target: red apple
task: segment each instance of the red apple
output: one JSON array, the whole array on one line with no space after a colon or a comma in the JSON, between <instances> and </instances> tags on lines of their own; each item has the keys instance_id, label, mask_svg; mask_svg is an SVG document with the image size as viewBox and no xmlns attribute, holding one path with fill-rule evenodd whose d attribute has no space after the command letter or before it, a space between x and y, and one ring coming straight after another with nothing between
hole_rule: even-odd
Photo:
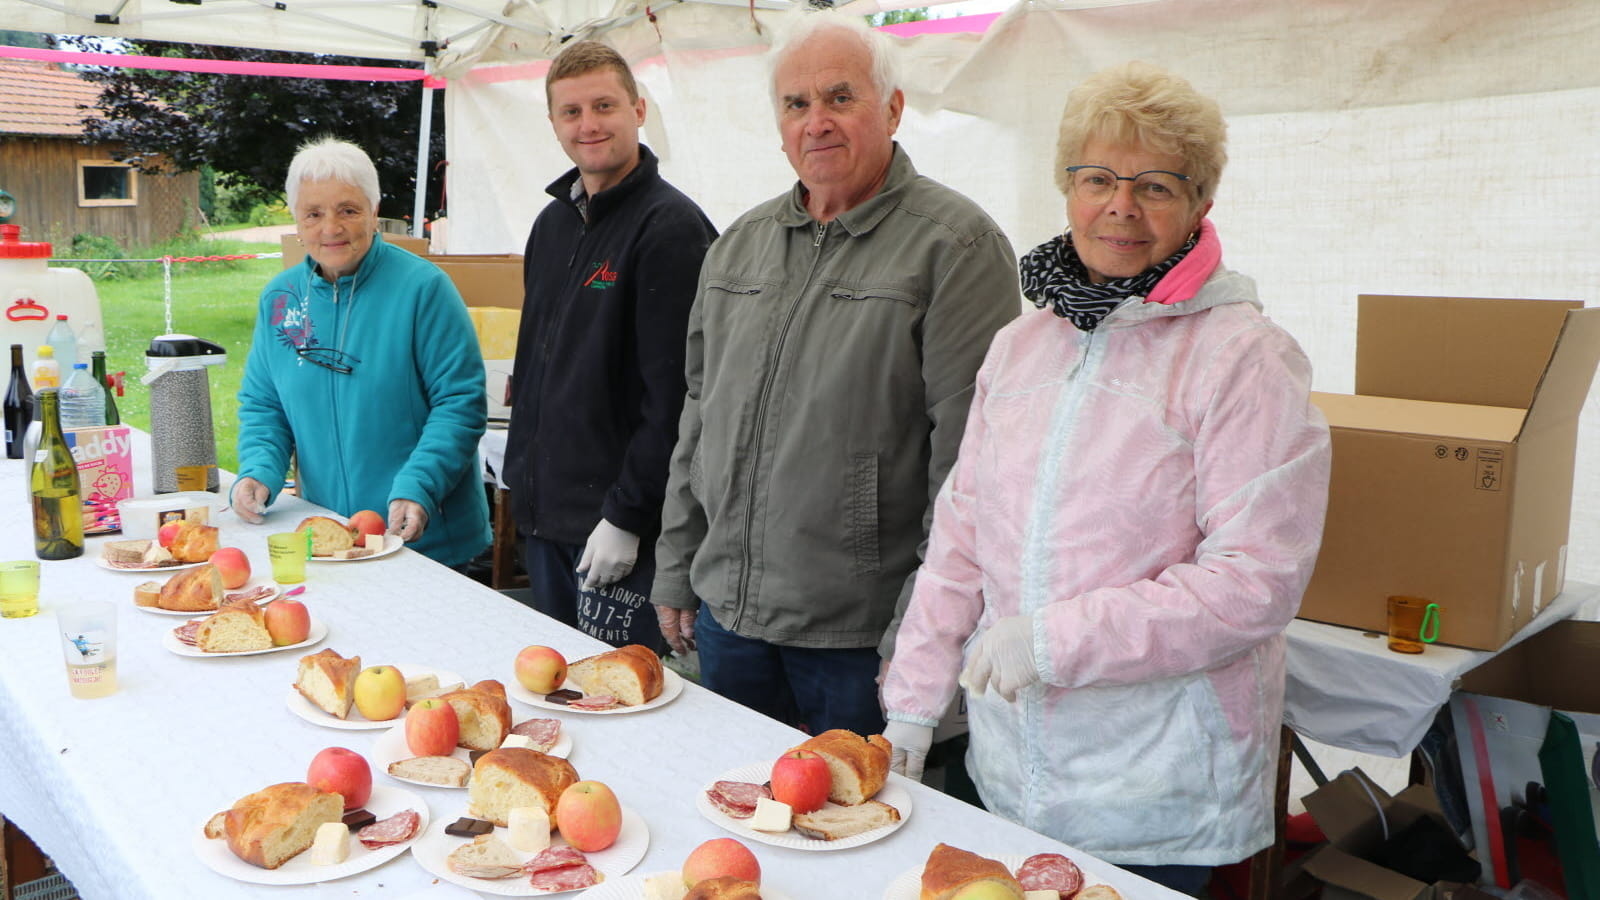
<instances>
[{"instance_id":1,"label":"red apple","mask_svg":"<svg viewBox=\"0 0 1600 900\"><path fill-rule=\"evenodd\" d=\"M536 694L546 694L559 689L565 681L567 670L567 662L562 654L547 646L533 645L524 648L518 654L514 663L514 674L521 686Z\"/></svg>"},{"instance_id":2,"label":"red apple","mask_svg":"<svg viewBox=\"0 0 1600 900\"><path fill-rule=\"evenodd\" d=\"M366 759L359 754L343 747L329 747L319 752L310 763L306 782L320 790L338 793L344 797L344 809L349 810L363 807L370 797L372 789L371 769Z\"/></svg>"},{"instance_id":3,"label":"red apple","mask_svg":"<svg viewBox=\"0 0 1600 900\"><path fill-rule=\"evenodd\" d=\"M162 525L157 531L157 543L164 548L169 548L182 529L185 524L183 520L175 520Z\"/></svg>"},{"instance_id":4,"label":"red apple","mask_svg":"<svg viewBox=\"0 0 1600 900\"><path fill-rule=\"evenodd\" d=\"M242 587L249 581L251 574L251 567L247 556L238 548L224 547L214 551L209 560L218 570L222 577L224 587L230 591Z\"/></svg>"},{"instance_id":5,"label":"red apple","mask_svg":"<svg viewBox=\"0 0 1600 900\"><path fill-rule=\"evenodd\" d=\"M275 646L286 646L304 641L308 638L310 630L310 618L306 607L298 601L290 598L281 597L270 602L263 610L264 623Z\"/></svg>"},{"instance_id":6,"label":"red apple","mask_svg":"<svg viewBox=\"0 0 1600 900\"><path fill-rule=\"evenodd\" d=\"M348 519L348 527L358 534L356 542L359 546L362 542L362 537L373 534L380 535L385 534L386 526L383 516L374 511L365 509L357 512Z\"/></svg>"},{"instance_id":7,"label":"red apple","mask_svg":"<svg viewBox=\"0 0 1600 900\"><path fill-rule=\"evenodd\" d=\"M681 870L686 888L706 879L727 876L759 883L760 879L760 865L753 853L743 844L736 839L724 837L706 841L694 849L685 860Z\"/></svg>"},{"instance_id":8,"label":"red apple","mask_svg":"<svg viewBox=\"0 0 1600 900\"><path fill-rule=\"evenodd\" d=\"M785 754L773 765L770 775L771 788L773 799L788 804L795 813L809 813L821 808L828 798L831 788L831 775L825 760L813 751L802 749L794 749Z\"/></svg>"},{"instance_id":9,"label":"red apple","mask_svg":"<svg viewBox=\"0 0 1600 900\"><path fill-rule=\"evenodd\" d=\"M605 849L615 842L622 826L622 814L620 804L609 787L599 781L579 781L567 787L562 793L556 805L555 826L570 845L584 852L593 852Z\"/></svg>"},{"instance_id":10,"label":"red apple","mask_svg":"<svg viewBox=\"0 0 1600 900\"><path fill-rule=\"evenodd\" d=\"M404 726L407 745L411 753L417 756L448 756L452 754L459 739L459 719L452 706L446 701L436 698L430 698L414 704L407 713Z\"/></svg>"},{"instance_id":11,"label":"red apple","mask_svg":"<svg viewBox=\"0 0 1600 900\"><path fill-rule=\"evenodd\" d=\"M357 674L352 689L355 706L362 716L373 721L386 721L399 717L404 710L406 696L404 676L395 667L379 665L365 668Z\"/></svg>"}]
</instances>

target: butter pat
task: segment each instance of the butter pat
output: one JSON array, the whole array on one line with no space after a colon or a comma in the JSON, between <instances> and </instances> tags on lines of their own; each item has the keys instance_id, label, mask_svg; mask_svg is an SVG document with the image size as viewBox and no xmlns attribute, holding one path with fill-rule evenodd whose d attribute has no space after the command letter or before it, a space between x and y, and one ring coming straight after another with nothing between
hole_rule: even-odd
<instances>
[{"instance_id":1,"label":"butter pat","mask_svg":"<svg viewBox=\"0 0 1600 900\"><path fill-rule=\"evenodd\" d=\"M1057 890L1028 890L1023 893L1024 900L1060 900L1060 892Z\"/></svg>"},{"instance_id":2,"label":"butter pat","mask_svg":"<svg viewBox=\"0 0 1600 900\"><path fill-rule=\"evenodd\" d=\"M346 860L348 854L349 829L342 821L322 823L317 830L311 850L311 861L313 865L327 866L340 864Z\"/></svg>"},{"instance_id":3,"label":"butter pat","mask_svg":"<svg viewBox=\"0 0 1600 900\"><path fill-rule=\"evenodd\" d=\"M385 543L385 534L368 534L363 537L364 548L375 553L383 550Z\"/></svg>"},{"instance_id":4,"label":"butter pat","mask_svg":"<svg viewBox=\"0 0 1600 900\"><path fill-rule=\"evenodd\" d=\"M535 807L517 807L510 810L508 817L509 842L516 850L526 853L540 853L549 846L551 841L551 829L549 817L545 810Z\"/></svg>"},{"instance_id":5,"label":"butter pat","mask_svg":"<svg viewBox=\"0 0 1600 900\"><path fill-rule=\"evenodd\" d=\"M772 833L786 833L792 826L792 809L789 804L763 797L758 800L756 808L749 825L753 830Z\"/></svg>"},{"instance_id":6,"label":"butter pat","mask_svg":"<svg viewBox=\"0 0 1600 900\"><path fill-rule=\"evenodd\" d=\"M647 877L642 886L644 900L681 900L686 895L687 891L680 871L671 871Z\"/></svg>"},{"instance_id":7,"label":"butter pat","mask_svg":"<svg viewBox=\"0 0 1600 900\"><path fill-rule=\"evenodd\" d=\"M508 734L500 746L502 748L513 748L536 749L535 742L528 736L516 734Z\"/></svg>"}]
</instances>

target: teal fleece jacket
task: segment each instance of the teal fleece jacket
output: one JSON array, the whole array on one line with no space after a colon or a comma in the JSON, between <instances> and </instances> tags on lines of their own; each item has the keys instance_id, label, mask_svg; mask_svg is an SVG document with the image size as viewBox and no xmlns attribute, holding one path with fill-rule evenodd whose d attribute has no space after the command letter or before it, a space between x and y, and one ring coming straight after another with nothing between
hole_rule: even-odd
<instances>
[{"instance_id":1,"label":"teal fleece jacket","mask_svg":"<svg viewBox=\"0 0 1600 900\"><path fill-rule=\"evenodd\" d=\"M478 342L463 301L446 274L436 266L378 236L354 275L330 283L318 274L310 257L272 279L261 295L251 349L239 395L239 475L258 479L276 497L283 485L291 453L297 456L300 496L344 516L369 508L387 517L390 500L417 501L428 515L426 531L411 547L443 564L460 565L477 555L491 540L476 447L486 425L485 375ZM340 373L301 357L301 348L320 348L319 359L343 361L351 371Z\"/></svg>"}]
</instances>

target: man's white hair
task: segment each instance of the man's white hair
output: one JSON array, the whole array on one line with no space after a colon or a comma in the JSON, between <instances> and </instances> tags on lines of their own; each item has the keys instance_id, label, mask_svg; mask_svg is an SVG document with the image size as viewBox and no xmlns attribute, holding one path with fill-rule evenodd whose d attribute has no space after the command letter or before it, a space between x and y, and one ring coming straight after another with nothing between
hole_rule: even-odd
<instances>
[{"instance_id":1,"label":"man's white hair","mask_svg":"<svg viewBox=\"0 0 1600 900\"><path fill-rule=\"evenodd\" d=\"M778 36L767 57L769 83L775 108L781 113L781 102L776 83L777 70L791 54L813 37L824 31L839 31L847 33L859 40L868 54L872 79L881 103L887 105L900 87L900 73L894 48L885 34L870 27L862 16L843 13L836 10L806 10L787 14L779 24Z\"/></svg>"}]
</instances>

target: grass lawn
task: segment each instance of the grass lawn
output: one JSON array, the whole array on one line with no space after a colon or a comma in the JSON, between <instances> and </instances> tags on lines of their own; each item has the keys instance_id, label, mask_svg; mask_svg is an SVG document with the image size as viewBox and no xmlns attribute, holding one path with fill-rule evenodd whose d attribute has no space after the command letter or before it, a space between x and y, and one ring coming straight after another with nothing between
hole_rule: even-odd
<instances>
[{"instance_id":1,"label":"grass lawn","mask_svg":"<svg viewBox=\"0 0 1600 900\"><path fill-rule=\"evenodd\" d=\"M218 463L224 470L237 471L238 414L236 398L250 346L258 296L265 283L283 267L279 259L174 264L171 282L171 331L189 334L215 342L227 350L227 362L209 369ZM167 333L164 279L159 265L145 277L111 280L95 279L106 334L108 371L127 371L126 392L116 400L124 423L149 430L149 389L137 380L145 373L145 352L151 338ZM278 251L278 245L215 241L210 249L215 255Z\"/></svg>"}]
</instances>

